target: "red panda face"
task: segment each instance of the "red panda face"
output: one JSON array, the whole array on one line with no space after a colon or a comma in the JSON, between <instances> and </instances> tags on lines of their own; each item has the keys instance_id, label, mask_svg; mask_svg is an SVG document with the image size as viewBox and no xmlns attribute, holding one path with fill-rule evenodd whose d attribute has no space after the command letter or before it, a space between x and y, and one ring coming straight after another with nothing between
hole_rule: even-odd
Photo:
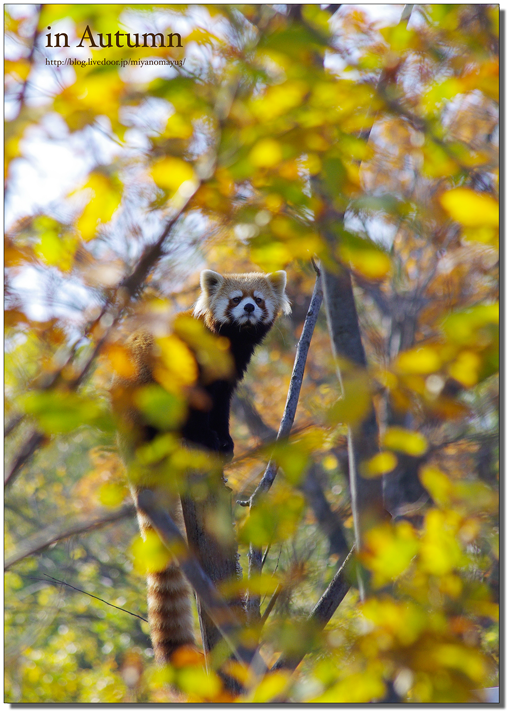
<instances>
[{"instance_id":1,"label":"red panda face","mask_svg":"<svg viewBox=\"0 0 520 714\"><path fill-rule=\"evenodd\" d=\"M206 269L201 275L201 294L194 308L195 317L204 316L207 323L212 322L224 324L234 323L242 327L253 326L260 324L271 325L280 312L290 314L290 305L285 293L286 275L283 270L271 274L253 273L222 275Z\"/></svg>"},{"instance_id":2,"label":"red panda face","mask_svg":"<svg viewBox=\"0 0 520 714\"><path fill-rule=\"evenodd\" d=\"M240 325L254 325L260 322L265 323L270 323L274 318L274 309L273 300L266 296L266 292L260 289L250 290L242 290L238 289L230 292L228 296L222 295L220 299L216 301L215 308L215 318L222 322L235 322Z\"/></svg>"}]
</instances>

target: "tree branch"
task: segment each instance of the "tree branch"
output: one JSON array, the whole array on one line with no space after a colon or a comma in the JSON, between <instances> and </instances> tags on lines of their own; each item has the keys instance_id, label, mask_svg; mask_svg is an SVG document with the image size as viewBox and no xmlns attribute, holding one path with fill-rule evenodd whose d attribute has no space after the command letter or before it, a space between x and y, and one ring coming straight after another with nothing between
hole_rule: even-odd
<instances>
[{"instance_id":1,"label":"tree branch","mask_svg":"<svg viewBox=\"0 0 520 714\"><path fill-rule=\"evenodd\" d=\"M320 269L313 263L317 274L312 296L297 349L285 407L276 440L276 442L288 436L293 426L304 373L307 356L323 297ZM271 458L259 484L250 498L246 501L237 501L241 505L253 508L257 503L260 497L271 488L278 471L278 464ZM262 551L251 544L248 557L249 561L249 577L262 572ZM247 610L250 619L258 621L260 617L260 597L248 593Z\"/></svg>"},{"instance_id":2,"label":"tree branch","mask_svg":"<svg viewBox=\"0 0 520 714\"><path fill-rule=\"evenodd\" d=\"M305 366L312 336L317 320L319 311L323 298L322 280L320 271L316 267L317 276L309 307L297 349L285 407L276 439L278 441L288 436L293 426L304 374ZM261 495L270 489L277 475L278 465L271 458L260 482L249 500L239 503L253 507Z\"/></svg>"},{"instance_id":3,"label":"tree branch","mask_svg":"<svg viewBox=\"0 0 520 714\"><path fill-rule=\"evenodd\" d=\"M329 552L337 554L341 557L345 556L349 550L341 520L331 507L320 482L320 470L317 464L313 462L307 473L305 479L301 485L301 489L305 495L323 532L329 541ZM242 387L241 394L234 396L234 411L238 412L241 419L246 423L251 434L264 443L270 443L276 439L276 431L267 425L249 397L246 390Z\"/></svg>"}]
</instances>

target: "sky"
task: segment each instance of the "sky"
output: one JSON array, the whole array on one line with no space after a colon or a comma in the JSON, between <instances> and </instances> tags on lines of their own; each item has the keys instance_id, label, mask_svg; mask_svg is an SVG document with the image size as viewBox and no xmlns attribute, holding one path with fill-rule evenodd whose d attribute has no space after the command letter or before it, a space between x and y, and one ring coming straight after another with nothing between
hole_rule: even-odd
<instances>
[{"instance_id":1,"label":"sky","mask_svg":"<svg viewBox=\"0 0 520 714\"><path fill-rule=\"evenodd\" d=\"M94 164L93 158L85 152L84 142L81 137L70 138L61 119L56 115L53 120L46 123L43 131L39 129L29 132L22 145L24 154L31 157L31 161L17 161L13 167L12 190L7 197L5 208L5 221L7 226L21 216L37 212L56 202L81 185L83 179ZM31 102L34 106L48 102L48 95L58 88L56 77L65 84L73 83L76 71L71 67L46 67L41 57L40 66L32 79L39 91L39 95L33 94ZM404 5L375 5L360 5L372 20L385 25L398 23ZM98 158L107 163L113 160L117 154L117 147L99 131L89 129L98 151ZM132 72L134 77L148 80L155 76L172 76L176 69L165 67L143 67L139 68L125 68L122 72ZM86 60L92 53L87 47L72 48L52 49L52 57L57 60L68 56ZM53 32L67 32L71 38L75 35L73 22L63 20L53 26ZM200 7L192 15L210 25L211 21L207 12ZM191 42L187 52L187 62L197 57L197 47ZM189 23L184 20L184 27L176 22L176 28L182 33L188 31ZM15 12L27 13L27 6L19 5ZM12 116L13 108L6 105L6 119ZM10 53L10 46L6 43L6 58ZM60 135L65 136L66 141L60 141Z\"/></svg>"}]
</instances>

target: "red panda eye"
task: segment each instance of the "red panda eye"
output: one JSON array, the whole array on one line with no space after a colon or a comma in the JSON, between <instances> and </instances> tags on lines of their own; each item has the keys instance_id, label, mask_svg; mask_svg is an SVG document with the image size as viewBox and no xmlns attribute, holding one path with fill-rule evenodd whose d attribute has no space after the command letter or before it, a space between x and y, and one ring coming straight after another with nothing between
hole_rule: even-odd
<instances>
[{"instance_id":1,"label":"red panda eye","mask_svg":"<svg viewBox=\"0 0 520 714\"><path fill-rule=\"evenodd\" d=\"M234 304L238 304L240 302L241 298L239 297L235 297L231 299Z\"/></svg>"},{"instance_id":2,"label":"red panda eye","mask_svg":"<svg viewBox=\"0 0 520 714\"><path fill-rule=\"evenodd\" d=\"M254 297L255 301L258 305L262 305L260 304L264 301L260 298L258 297Z\"/></svg>"}]
</instances>

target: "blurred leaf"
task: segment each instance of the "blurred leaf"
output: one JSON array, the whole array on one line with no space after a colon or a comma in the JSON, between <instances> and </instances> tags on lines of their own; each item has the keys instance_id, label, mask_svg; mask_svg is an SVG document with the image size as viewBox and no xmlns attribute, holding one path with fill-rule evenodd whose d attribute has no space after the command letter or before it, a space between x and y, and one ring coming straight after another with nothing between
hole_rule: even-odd
<instances>
[{"instance_id":1,"label":"blurred leaf","mask_svg":"<svg viewBox=\"0 0 520 714\"><path fill-rule=\"evenodd\" d=\"M405 374L418 375L436 372L441 367L441 361L438 353L434 348L425 346L412 349L400 353L395 360L395 366L398 372Z\"/></svg>"},{"instance_id":2,"label":"blurred leaf","mask_svg":"<svg viewBox=\"0 0 520 714\"><path fill-rule=\"evenodd\" d=\"M365 478L376 478L392 471L397 465L397 457L391 452L387 451L378 453L368 461L362 462L360 465L360 473Z\"/></svg>"},{"instance_id":3,"label":"blurred leaf","mask_svg":"<svg viewBox=\"0 0 520 714\"><path fill-rule=\"evenodd\" d=\"M104 353L108 360L113 371L120 377L126 379L131 379L136 376L136 368L128 349L121 345L115 344L111 344L106 347Z\"/></svg>"},{"instance_id":4,"label":"blurred leaf","mask_svg":"<svg viewBox=\"0 0 520 714\"><path fill-rule=\"evenodd\" d=\"M419 541L411 524L405 521L400 521L394 525L384 524L372 529L367 533L364 547L360 557L363 564L371 570L374 588L383 587L408 569L412 560L419 550Z\"/></svg>"},{"instance_id":5,"label":"blurred leaf","mask_svg":"<svg viewBox=\"0 0 520 714\"><path fill-rule=\"evenodd\" d=\"M203 379L209 381L220 378L224 379L233 375L235 370L234 359L229 350L230 344L228 338L212 335L201 322L188 315L181 314L176 317L174 324L175 333L196 353L198 363L202 367Z\"/></svg>"},{"instance_id":6,"label":"blurred leaf","mask_svg":"<svg viewBox=\"0 0 520 714\"><path fill-rule=\"evenodd\" d=\"M186 182L192 182L196 181L196 174L192 165L185 161L179 158L171 156L164 156L153 163L151 170L152 178L159 187L174 193Z\"/></svg>"},{"instance_id":7,"label":"blurred leaf","mask_svg":"<svg viewBox=\"0 0 520 714\"><path fill-rule=\"evenodd\" d=\"M497 200L487 194L478 193L468 188L461 187L446 192L441 195L440 200L441 204L451 218L465 226L472 227L477 227L482 225L498 227L499 223L499 205Z\"/></svg>"},{"instance_id":8,"label":"blurred leaf","mask_svg":"<svg viewBox=\"0 0 520 714\"><path fill-rule=\"evenodd\" d=\"M486 305L480 305L464 310L455 312L445 318L442 323L442 328L448 338L458 344L470 346L476 346L481 347L486 346L498 339L499 307L498 303Z\"/></svg>"},{"instance_id":9,"label":"blurred leaf","mask_svg":"<svg viewBox=\"0 0 520 714\"><path fill-rule=\"evenodd\" d=\"M124 485L120 483L113 483L109 482L103 484L100 488L98 493L99 501L102 505L108 508L115 508L121 505L128 494L128 488Z\"/></svg>"},{"instance_id":10,"label":"blurred leaf","mask_svg":"<svg viewBox=\"0 0 520 714\"><path fill-rule=\"evenodd\" d=\"M180 339L175 335L170 335L165 337L157 337L155 343L160 351L158 363L154 370L154 377L165 389L175 394L180 387L192 385L196 381L198 374L198 369L196 361L191 351L184 341Z\"/></svg>"},{"instance_id":11,"label":"blurred leaf","mask_svg":"<svg viewBox=\"0 0 520 714\"><path fill-rule=\"evenodd\" d=\"M200 667L183 667L177 671L175 678L175 682L181 691L209 701L213 700L220 692L222 688L222 682L216 673L202 666Z\"/></svg>"},{"instance_id":12,"label":"blurred leaf","mask_svg":"<svg viewBox=\"0 0 520 714\"><path fill-rule=\"evenodd\" d=\"M257 546L261 547L269 542L283 541L292 536L296 530L305 506L305 498L298 492L278 484L275 493L270 492L259 502L242 523L239 530L239 540L246 543L252 543Z\"/></svg>"},{"instance_id":13,"label":"blurred leaf","mask_svg":"<svg viewBox=\"0 0 520 714\"><path fill-rule=\"evenodd\" d=\"M176 429L180 427L185 417L187 407L185 401L178 396L166 390L159 385L151 384L136 389L134 399L141 412L145 415L147 423L151 424L162 430L167 430Z\"/></svg>"},{"instance_id":14,"label":"blurred leaf","mask_svg":"<svg viewBox=\"0 0 520 714\"><path fill-rule=\"evenodd\" d=\"M81 427L89 425L108 430L112 428L112 421L110 416L98 399L93 399L81 396L77 394L64 391L55 390L51 391L31 391L19 400L27 414L35 417L40 428L47 434L60 433L69 433Z\"/></svg>"},{"instance_id":15,"label":"blurred leaf","mask_svg":"<svg viewBox=\"0 0 520 714\"><path fill-rule=\"evenodd\" d=\"M352 427L360 423L368 413L371 407L371 392L367 376L365 375L360 375L356 378L352 377L345 377L343 383L343 388L344 396L338 400L327 412L327 423L335 425L339 423L347 424Z\"/></svg>"},{"instance_id":16,"label":"blurred leaf","mask_svg":"<svg viewBox=\"0 0 520 714\"><path fill-rule=\"evenodd\" d=\"M247 701L266 703L279 700L276 698L283 697L284 701L287 695L286 692L291 682L291 674L284 672L278 671L266 674L261 681Z\"/></svg>"},{"instance_id":17,"label":"blurred leaf","mask_svg":"<svg viewBox=\"0 0 520 714\"><path fill-rule=\"evenodd\" d=\"M77 220L77 228L84 241L89 241L94 238L97 232L99 223L105 223L109 221L120 203L121 198L122 188L117 179L99 171L91 173L89 179L82 190L87 189L90 197L82 213Z\"/></svg>"},{"instance_id":18,"label":"blurred leaf","mask_svg":"<svg viewBox=\"0 0 520 714\"><path fill-rule=\"evenodd\" d=\"M423 571L439 576L445 575L464 564L464 556L457 535L459 521L453 517L446 517L446 513L436 509L430 509L426 514L424 524L424 534L421 544L420 552ZM441 480L437 477L437 485Z\"/></svg>"},{"instance_id":19,"label":"blurred leaf","mask_svg":"<svg viewBox=\"0 0 520 714\"><path fill-rule=\"evenodd\" d=\"M172 560L172 556L154 530L148 530L145 541L141 536L136 536L131 546L130 550L133 561L134 568L139 574L144 575L151 573L159 572L165 569Z\"/></svg>"},{"instance_id":20,"label":"blurred leaf","mask_svg":"<svg viewBox=\"0 0 520 714\"><path fill-rule=\"evenodd\" d=\"M280 144L275 140L268 138L266 138L259 141L254 147L250 153L249 157L253 165L259 167L272 168L278 165L282 159L282 149Z\"/></svg>"},{"instance_id":21,"label":"blurred leaf","mask_svg":"<svg viewBox=\"0 0 520 714\"><path fill-rule=\"evenodd\" d=\"M389 449L402 452L414 456L419 456L425 453L428 447L428 440L420 433L405 429L401 427L389 427L386 431L383 437L383 444Z\"/></svg>"}]
</instances>

